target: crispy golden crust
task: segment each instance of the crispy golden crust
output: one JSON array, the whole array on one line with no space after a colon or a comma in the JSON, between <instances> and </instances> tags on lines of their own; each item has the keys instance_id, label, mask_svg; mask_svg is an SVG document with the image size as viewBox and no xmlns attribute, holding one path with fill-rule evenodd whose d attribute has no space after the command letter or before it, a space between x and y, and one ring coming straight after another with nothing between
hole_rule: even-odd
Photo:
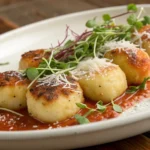
<instances>
[{"instance_id":1,"label":"crispy golden crust","mask_svg":"<svg viewBox=\"0 0 150 150\"><path fill-rule=\"evenodd\" d=\"M78 107L77 107L76 103L80 103L84 102L84 99L82 90L78 83L78 82L73 81L74 85L70 88L64 88L62 85L58 86L53 86L53 87L47 84L39 86L38 87L37 83L29 90L28 90L26 95L27 99L27 105L29 114L35 118L43 122L49 122L53 123L57 121L61 121L69 118L73 116L78 112L80 108Z\"/></svg>"},{"instance_id":2,"label":"crispy golden crust","mask_svg":"<svg viewBox=\"0 0 150 150\"><path fill-rule=\"evenodd\" d=\"M128 62L130 65L136 67L134 68L139 68L143 69L141 71L143 70L143 72L148 70L144 70L150 68L150 59L148 55L148 54L141 50L140 49L135 52L135 51L130 49L124 50L114 49L116 50L110 50L112 51L108 52L108 54L106 52L105 56L107 56L109 54L109 56L113 58L113 54L114 55L122 56L120 55L125 56L128 58Z\"/></svg>"},{"instance_id":3,"label":"crispy golden crust","mask_svg":"<svg viewBox=\"0 0 150 150\"><path fill-rule=\"evenodd\" d=\"M75 83L75 85L72 85L71 88L63 88L64 85L55 86L51 86L47 84L42 85L38 85L37 81L32 87L31 86L30 93L36 98L34 99L39 100L39 98L43 98L48 101L52 101L55 100L61 95L67 98L71 94L75 91L73 90L77 90L77 84L79 83L75 82L76 81L72 79L68 80L72 83Z\"/></svg>"},{"instance_id":4,"label":"crispy golden crust","mask_svg":"<svg viewBox=\"0 0 150 150\"><path fill-rule=\"evenodd\" d=\"M143 26L139 31L139 33L141 33L145 32L150 33L150 25L145 25L147 26ZM147 35L144 35L141 37L143 41L144 40L150 41L150 39L147 38Z\"/></svg>"},{"instance_id":5,"label":"crispy golden crust","mask_svg":"<svg viewBox=\"0 0 150 150\"><path fill-rule=\"evenodd\" d=\"M28 85L29 84L29 80L21 75L21 74L15 71L5 71L7 72L0 73L0 87L4 86L8 86L21 85Z\"/></svg>"},{"instance_id":6,"label":"crispy golden crust","mask_svg":"<svg viewBox=\"0 0 150 150\"><path fill-rule=\"evenodd\" d=\"M142 27L139 31L139 33L141 33L145 31L148 32L150 32L150 25L146 25Z\"/></svg>"},{"instance_id":7,"label":"crispy golden crust","mask_svg":"<svg viewBox=\"0 0 150 150\"><path fill-rule=\"evenodd\" d=\"M45 50L43 49L37 49L39 50L35 50L27 52L23 54L19 64L19 69L22 70L23 70L30 67L38 67L38 66L42 60L42 56L43 57L47 59L49 58L50 54L50 52L45 52Z\"/></svg>"},{"instance_id":8,"label":"crispy golden crust","mask_svg":"<svg viewBox=\"0 0 150 150\"><path fill-rule=\"evenodd\" d=\"M147 53L139 49L135 50L129 50L131 49L125 50L120 50L117 49L109 51L105 54L105 57L113 60L113 63L118 64L125 73L127 77L128 83L129 85L134 84L140 84L144 79L146 77L150 76L150 59Z\"/></svg>"}]
</instances>

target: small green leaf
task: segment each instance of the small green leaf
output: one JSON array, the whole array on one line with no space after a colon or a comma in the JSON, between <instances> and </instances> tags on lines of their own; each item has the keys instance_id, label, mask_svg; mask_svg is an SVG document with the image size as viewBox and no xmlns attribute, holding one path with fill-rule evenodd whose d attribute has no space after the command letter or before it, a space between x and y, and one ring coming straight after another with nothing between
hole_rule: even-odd
<instances>
[{"instance_id":1,"label":"small green leaf","mask_svg":"<svg viewBox=\"0 0 150 150\"><path fill-rule=\"evenodd\" d=\"M144 90L146 85L146 83L150 78L150 77L145 78L144 80L139 87L139 89Z\"/></svg>"},{"instance_id":2,"label":"small green leaf","mask_svg":"<svg viewBox=\"0 0 150 150\"><path fill-rule=\"evenodd\" d=\"M146 77L148 78L144 78L143 82L138 86L130 86L128 90L127 89L126 93L134 93L139 90L144 90L146 85L146 83L150 78L150 77Z\"/></svg>"},{"instance_id":3,"label":"small green leaf","mask_svg":"<svg viewBox=\"0 0 150 150\"><path fill-rule=\"evenodd\" d=\"M77 106L82 109L87 108L87 105L82 103L76 103Z\"/></svg>"},{"instance_id":4,"label":"small green leaf","mask_svg":"<svg viewBox=\"0 0 150 150\"><path fill-rule=\"evenodd\" d=\"M100 101L95 105L97 106L97 110L103 112L106 110L106 106L104 106L102 101Z\"/></svg>"},{"instance_id":5,"label":"small green leaf","mask_svg":"<svg viewBox=\"0 0 150 150\"><path fill-rule=\"evenodd\" d=\"M46 68L47 64L43 61L39 64L38 68Z\"/></svg>"},{"instance_id":6,"label":"small green leaf","mask_svg":"<svg viewBox=\"0 0 150 150\"><path fill-rule=\"evenodd\" d=\"M89 45L86 41L83 46L84 46L84 49L82 50L87 51L89 47Z\"/></svg>"},{"instance_id":7,"label":"small green leaf","mask_svg":"<svg viewBox=\"0 0 150 150\"><path fill-rule=\"evenodd\" d=\"M110 21L111 19L111 18L109 14L104 14L103 16L103 20L106 21Z\"/></svg>"},{"instance_id":8,"label":"small green leaf","mask_svg":"<svg viewBox=\"0 0 150 150\"><path fill-rule=\"evenodd\" d=\"M136 23L137 19L136 15L135 14L131 14L127 19L128 24L130 25L134 25Z\"/></svg>"},{"instance_id":9,"label":"small green leaf","mask_svg":"<svg viewBox=\"0 0 150 150\"><path fill-rule=\"evenodd\" d=\"M116 105L118 104L113 104L113 107L114 111L121 113L123 111L121 107L122 106Z\"/></svg>"},{"instance_id":10,"label":"small green leaf","mask_svg":"<svg viewBox=\"0 0 150 150\"><path fill-rule=\"evenodd\" d=\"M88 20L86 23L86 27L91 28L92 28L96 25L96 21L95 18L92 20Z\"/></svg>"},{"instance_id":11,"label":"small green leaf","mask_svg":"<svg viewBox=\"0 0 150 150\"><path fill-rule=\"evenodd\" d=\"M69 40L64 44L64 48L67 48L73 45L74 43L74 41L70 40Z\"/></svg>"},{"instance_id":12,"label":"small green leaf","mask_svg":"<svg viewBox=\"0 0 150 150\"><path fill-rule=\"evenodd\" d=\"M141 22L145 25L150 24L150 16L144 16L143 19L145 19Z\"/></svg>"},{"instance_id":13,"label":"small green leaf","mask_svg":"<svg viewBox=\"0 0 150 150\"><path fill-rule=\"evenodd\" d=\"M139 88L139 86L130 86L129 89L126 90L126 93L131 93L131 94L136 92Z\"/></svg>"},{"instance_id":14,"label":"small green leaf","mask_svg":"<svg viewBox=\"0 0 150 150\"><path fill-rule=\"evenodd\" d=\"M76 113L75 118L78 122L80 124L86 124L90 122L87 118L78 114L77 115Z\"/></svg>"},{"instance_id":15,"label":"small green leaf","mask_svg":"<svg viewBox=\"0 0 150 150\"><path fill-rule=\"evenodd\" d=\"M138 9L137 6L133 3L129 4L128 3L127 10L130 11L135 11L135 13Z\"/></svg>"},{"instance_id":16,"label":"small green leaf","mask_svg":"<svg viewBox=\"0 0 150 150\"><path fill-rule=\"evenodd\" d=\"M131 36L132 36L131 32L127 32L125 35L125 40L131 41L129 40L131 40Z\"/></svg>"},{"instance_id":17,"label":"small green leaf","mask_svg":"<svg viewBox=\"0 0 150 150\"><path fill-rule=\"evenodd\" d=\"M28 79L32 81L33 80L39 75L39 71L35 68L28 68L26 71L26 72Z\"/></svg>"},{"instance_id":18,"label":"small green leaf","mask_svg":"<svg viewBox=\"0 0 150 150\"><path fill-rule=\"evenodd\" d=\"M141 21L137 21L135 24L136 28L139 29L143 26L143 23Z\"/></svg>"}]
</instances>

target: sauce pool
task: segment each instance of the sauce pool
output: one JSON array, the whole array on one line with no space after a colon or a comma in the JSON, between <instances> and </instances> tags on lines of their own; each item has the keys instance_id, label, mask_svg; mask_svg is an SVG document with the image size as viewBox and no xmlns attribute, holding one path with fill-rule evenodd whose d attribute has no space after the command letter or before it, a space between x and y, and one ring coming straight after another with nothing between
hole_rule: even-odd
<instances>
[{"instance_id":1,"label":"sauce pool","mask_svg":"<svg viewBox=\"0 0 150 150\"><path fill-rule=\"evenodd\" d=\"M14 114L13 113L2 110L0 110L0 131L12 131L31 130L38 130L52 128L58 128L63 127L76 125L78 124L74 117L71 118L63 121L50 124L44 123L41 122L29 116L27 109L25 109L18 111L18 112L24 115L23 116L19 116ZM150 82L147 82L147 86L146 90L141 90L133 94L130 94L124 93L119 97L116 100L115 98L115 103L120 105L123 109L123 111L124 111L138 103L144 99L150 97ZM105 120L112 118L114 118L120 115L120 113L115 112L113 109L111 103L109 106L108 104L106 111L102 113L100 112L95 112L91 114L88 118L90 122L95 122ZM92 108L95 108L95 105L97 103L89 100L85 100L85 104ZM82 115L86 113L87 111L86 109L82 109L77 113Z\"/></svg>"}]
</instances>

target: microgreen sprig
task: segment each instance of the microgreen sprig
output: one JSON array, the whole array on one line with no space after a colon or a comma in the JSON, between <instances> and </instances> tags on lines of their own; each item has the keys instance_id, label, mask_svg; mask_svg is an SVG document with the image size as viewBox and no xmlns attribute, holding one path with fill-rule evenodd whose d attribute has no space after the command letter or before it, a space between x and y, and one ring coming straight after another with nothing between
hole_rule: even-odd
<instances>
[{"instance_id":1,"label":"microgreen sprig","mask_svg":"<svg viewBox=\"0 0 150 150\"><path fill-rule=\"evenodd\" d=\"M113 110L119 113L121 113L123 111L121 106L117 104L115 104L113 100L111 101L113 108Z\"/></svg>"},{"instance_id":2,"label":"microgreen sprig","mask_svg":"<svg viewBox=\"0 0 150 150\"><path fill-rule=\"evenodd\" d=\"M127 12L119 14L120 15L112 16L112 17L108 14L104 14L103 16L103 20L106 22L113 20L112 19L126 15L130 13L134 13L137 12L138 9L136 5L132 3L128 5L127 8Z\"/></svg>"},{"instance_id":3,"label":"microgreen sprig","mask_svg":"<svg viewBox=\"0 0 150 150\"><path fill-rule=\"evenodd\" d=\"M106 111L108 105L112 104L112 106L113 110L119 113L123 112L122 111L122 107L119 105L114 103L113 99L111 102L112 103L109 103L105 105L103 105L103 101L99 100L101 101L99 101L96 103L96 107L95 109L93 108L89 108L86 104L82 103L76 103L77 106L81 109L87 109L88 111L82 116L78 114L77 114L74 116L76 120L77 120L79 124L86 124L90 122L87 117L94 112L100 112L102 113Z\"/></svg>"},{"instance_id":4,"label":"microgreen sprig","mask_svg":"<svg viewBox=\"0 0 150 150\"><path fill-rule=\"evenodd\" d=\"M28 78L28 79L32 81L33 80L39 75L39 71L35 68L31 67L33 68L29 68L26 70L26 74Z\"/></svg>"},{"instance_id":5,"label":"microgreen sprig","mask_svg":"<svg viewBox=\"0 0 150 150\"><path fill-rule=\"evenodd\" d=\"M31 80L32 80L32 82L30 86L38 79L48 75L51 76L53 73L53 75L57 75L62 73L68 75L72 68L76 68L79 63L86 58L100 57L98 58L100 58L104 56L105 50L102 48L105 43L113 40L118 41L123 39L125 40L129 40L131 39L134 28L138 28L138 29L143 26L142 25L150 23L150 17L146 16L141 20L139 17L141 15L142 11L141 10L138 16L138 17L133 13L137 12L137 8L135 4L129 4L127 7L127 12L112 17L108 14L104 14L103 17L104 22L102 23L97 23L96 19L98 19L96 17L91 20L86 21L86 26L91 29L91 31L87 31L87 30L80 35L76 33L69 28L69 26L68 25L66 29L66 33L65 37L62 42L58 42L58 46L50 48L48 51L51 54L49 59L43 58L42 61L37 68L26 70L27 77ZM121 16L127 14L129 14L132 13L127 19L128 25L116 25L113 19ZM69 30L74 37L74 40L70 40L66 41L67 38L69 34ZM45 53L48 53L46 49Z\"/></svg>"},{"instance_id":6,"label":"microgreen sprig","mask_svg":"<svg viewBox=\"0 0 150 150\"><path fill-rule=\"evenodd\" d=\"M146 87L146 83L150 78L150 77L146 77L148 78L145 78L141 84L137 86L130 86L128 90L127 89L126 93L134 93L138 91L139 90L144 90Z\"/></svg>"}]
</instances>

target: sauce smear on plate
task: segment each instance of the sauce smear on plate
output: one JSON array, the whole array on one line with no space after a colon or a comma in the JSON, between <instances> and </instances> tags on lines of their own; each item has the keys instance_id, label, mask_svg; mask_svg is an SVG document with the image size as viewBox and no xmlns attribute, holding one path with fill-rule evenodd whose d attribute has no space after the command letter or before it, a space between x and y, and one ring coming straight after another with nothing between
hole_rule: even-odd
<instances>
[{"instance_id":1,"label":"sauce smear on plate","mask_svg":"<svg viewBox=\"0 0 150 150\"><path fill-rule=\"evenodd\" d=\"M35 130L51 128L58 128L62 127L71 126L78 124L74 117L71 118L60 122L58 122L51 124L43 123L35 119L30 116L29 115L26 109L22 110L20 110L19 113L23 114L23 116L19 116L7 111L0 110L0 131L11 131L30 130ZM116 102L114 103L118 104L122 107L124 111L129 108L133 106L137 103L141 101L145 98L146 98L150 97L150 82L147 82L147 89L145 90L141 90L133 94L124 93L114 101ZM98 121L105 120L119 116L120 113L117 113L117 112L113 110L111 103L110 105L108 105L106 110L104 113L96 112L93 113L87 118L91 121L89 122L94 122ZM93 102L89 100L86 100L85 103L86 104L90 107L92 108L96 108L95 107L96 102ZM87 110L84 109L79 111L79 114L83 115L84 114L85 114Z\"/></svg>"}]
</instances>

